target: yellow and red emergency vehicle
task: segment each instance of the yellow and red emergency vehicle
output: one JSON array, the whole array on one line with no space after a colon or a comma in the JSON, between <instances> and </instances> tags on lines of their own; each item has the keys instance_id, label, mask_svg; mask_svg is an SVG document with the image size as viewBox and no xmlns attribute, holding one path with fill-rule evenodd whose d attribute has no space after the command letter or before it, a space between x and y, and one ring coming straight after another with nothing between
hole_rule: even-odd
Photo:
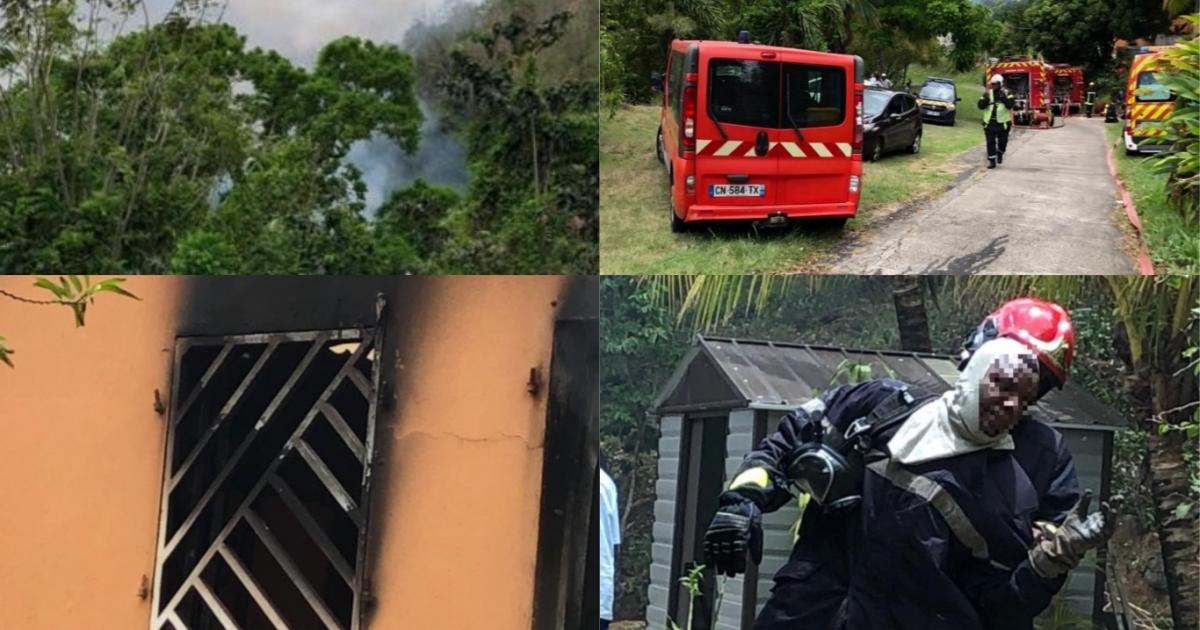
<instances>
[{"instance_id":1,"label":"yellow and red emergency vehicle","mask_svg":"<svg viewBox=\"0 0 1200 630\"><path fill-rule=\"evenodd\" d=\"M1058 115L1066 115L1080 111L1084 95L1083 68L1064 63L1051 64L1054 69L1053 96L1053 108Z\"/></svg>"},{"instance_id":2,"label":"yellow and red emergency vehicle","mask_svg":"<svg viewBox=\"0 0 1200 630\"><path fill-rule=\"evenodd\" d=\"M987 67L984 79L985 86L996 73L1002 77L1004 86L1013 96L1016 106L1012 111L1013 123L1019 125L1052 124L1054 114L1051 106L1053 101L1052 96L1054 69L1039 59L1034 59L1028 56L1008 56Z\"/></svg>"},{"instance_id":3,"label":"yellow and red emergency vehicle","mask_svg":"<svg viewBox=\"0 0 1200 630\"><path fill-rule=\"evenodd\" d=\"M1165 142L1165 131L1149 127L1146 123L1162 122L1174 111L1176 95L1158 81L1155 72L1161 53L1167 47L1142 47L1132 60L1127 80L1123 140L1127 154L1156 153L1168 150L1171 146Z\"/></svg>"}]
</instances>

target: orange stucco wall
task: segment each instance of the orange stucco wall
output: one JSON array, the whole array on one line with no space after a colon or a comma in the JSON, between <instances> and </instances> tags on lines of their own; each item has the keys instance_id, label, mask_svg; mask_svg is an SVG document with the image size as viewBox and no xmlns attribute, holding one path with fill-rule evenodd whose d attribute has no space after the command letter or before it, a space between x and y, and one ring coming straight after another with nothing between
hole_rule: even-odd
<instances>
[{"instance_id":1,"label":"orange stucco wall","mask_svg":"<svg viewBox=\"0 0 1200 630\"><path fill-rule=\"evenodd\" d=\"M559 278L462 278L435 286L419 318L430 332L417 337L397 377L395 417L390 426L382 425L378 439L392 442L382 446L390 479L376 496L374 519L383 535L374 555L374 580L380 591L372 627L519 630L530 628L541 480L542 444L545 422L545 384L539 397L531 396L526 389L530 368L538 366L547 377L553 330L554 302L563 285Z\"/></svg>"},{"instance_id":2,"label":"orange stucco wall","mask_svg":"<svg viewBox=\"0 0 1200 630\"><path fill-rule=\"evenodd\" d=\"M146 627L149 605L137 597L142 576L153 572L165 425L154 409L154 389L168 393L177 282L169 278L136 278L126 285L143 299L135 301L110 295L101 296L89 310L85 328L76 328L67 307L24 305L0 296L0 334L14 350L15 369L0 366L0 628L39 629L91 627L128 629ZM0 278L0 288L27 297L47 298L47 292L32 287L32 278Z\"/></svg>"},{"instance_id":3,"label":"orange stucco wall","mask_svg":"<svg viewBox=\"0 0 1200 630\"><path fill-rule=\"evenodd\" d=\"M385 461L377 468L372 512L371 587L375 601L369 628L478 628L522 630L530 627L539 514L546 385L536 397L525 390L530 368L537 366L548 379L556 301L566 282L558 277L441 278L421 285L421 306L405 315L410 332L391 360L397 363L395 402L379 419L377 439ZM15 351L16 370L0 365L0 628L53 629L81 627L125 629L146 627L150 604L137 596L142 575L151 576L154 565L165 428L153 407L155 388L166 394L182 283L176 278L133 277L126 284L142 301L103 295L89 311L86 327L75 328L67 308L22 305L0 296L0 334ZM40 298L30 278L0 277L0 289Z\"/></svg>"}]
</instances>

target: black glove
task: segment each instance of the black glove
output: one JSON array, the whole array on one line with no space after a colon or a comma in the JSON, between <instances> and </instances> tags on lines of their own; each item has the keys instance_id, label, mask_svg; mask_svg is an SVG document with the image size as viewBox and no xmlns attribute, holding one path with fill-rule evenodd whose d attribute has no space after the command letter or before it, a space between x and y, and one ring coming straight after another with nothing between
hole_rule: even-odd
<instances>
[{"instance_id":1,"label":"black glove","mask_svg":"<svg viewBox=\"0 0 1200 630\"><path fill-rule=\"evenodd\" d=\"M1092 495L1091 490L1086 490L1061 526L1056 528L1049 524L1038 524L1043 536L1029 552L1030 561L1036 573L1044 578L1055 578L1075 568L1087 552L1104 544L1111 536L1115 527L1115 512L1108 502L1102 502L1100 511L1091 514L1087 514ZM1117 503L1120 497L1114 497L1113 503Z\"/></svg>"},{"instance_id":2,"label":"black glove","mask_svg":"<svg viewBox=\"0 0 1200 630\"><path fill-rule=\"evenodd\" d=\"M759 563L762 557L763 537L761 519L761 510L755 502L740 495L735 490L722 494L719 508L707 530L704 540L704 549L708 563L715 568L717 575L724 574L732 577L746 571L746 554L750 554L755 564Z\"/></svg>"}]
</instances>

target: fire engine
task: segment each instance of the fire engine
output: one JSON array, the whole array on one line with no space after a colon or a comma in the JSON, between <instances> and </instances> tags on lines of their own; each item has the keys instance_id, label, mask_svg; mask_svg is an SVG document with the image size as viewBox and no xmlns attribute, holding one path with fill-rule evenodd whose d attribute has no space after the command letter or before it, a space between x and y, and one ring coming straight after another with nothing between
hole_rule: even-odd
<instances>
[{"instance_id":1,"label":"fire engine","mask_svg":"<svg viewBox=\"0 0 1200 630\"><path fill-rule=\"evenodd\" d=\"M1073 113L1077 113L1080 109L1083 101L1084 83L1082 68L1064 63L1051 64L1054 70L1053 93L1053 102L1052 109L1056 114L1064 116Z\"/></svg>"},{"instance_id":2,"label":"fire engine","mask_svg":"<svg viewBox=\"0 0 1200 630\"><path fill-rule=\"evenodd\" d=\"M1158 81L1154 70L1164 47L1143 47L1138 50L1131 64L1127 80L1126 93L1125 126L1123 132L1123 140L1128 154L1164 152L1171 147L1161 138L1166 134L1161 130L1147 127L1144 123L1164 121L1174 111L1176 95Z\"/></svg>"},{"instance_id":3,"label":"fire engine","mask_svg":"<svg viewBox=\"0 0 1200 630\"><path fill-rule=\"evenodd\" d=\"M1054 113L1051 107L1052 102L1051 91L1053 83L1054 69L1043 61L1026 56L1002 57L999 62L988 66L984 80L985 86L990 80L991 76L998 74L1003 78L1004 86L1014 97L1015 107L1012 113L1014 125L1034 125L1039 124L1052 125Z\"/></svg>"}]
</instances>

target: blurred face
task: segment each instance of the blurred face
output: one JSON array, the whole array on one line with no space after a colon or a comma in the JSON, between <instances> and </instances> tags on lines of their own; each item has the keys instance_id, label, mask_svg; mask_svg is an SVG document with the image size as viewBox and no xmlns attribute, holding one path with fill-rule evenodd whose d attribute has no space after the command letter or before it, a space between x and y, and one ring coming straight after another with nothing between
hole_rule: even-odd
<instances>
[{"instance_id":1,"label":"blurred face","mask_svg":"<svg viewBox=\"0 0 1200 630\"><path fill-rule=\"evenodd\" d=\"M995 437L1012 429L1020 419L1028 406L1036 400L1038 389L1038 374L1035 359L1028 356L1016 361L1003 357L996 360L986 373L979 385L980 427L983 432L990 437Z\"/></svg>"}]
</instances>

